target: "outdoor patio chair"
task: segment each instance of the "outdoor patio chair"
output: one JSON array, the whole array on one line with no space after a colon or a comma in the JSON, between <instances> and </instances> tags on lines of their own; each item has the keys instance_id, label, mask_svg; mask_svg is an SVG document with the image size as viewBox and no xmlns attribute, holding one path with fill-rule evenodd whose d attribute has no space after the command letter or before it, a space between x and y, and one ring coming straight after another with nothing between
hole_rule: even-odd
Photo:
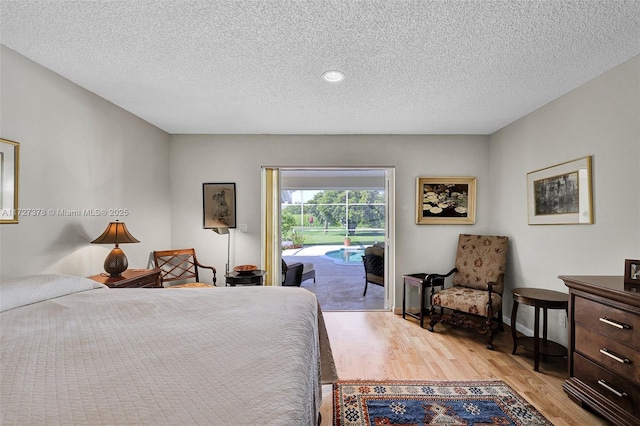
<instances>
[{"instance_id":1,"label":"outdoor patio chair","mask_svg":"<svg viewBox=\"0 0 640 426\"><path fill-rule=\"evenodd\" d=\"M297 262L288 264L282 259L282 269L283 277L282 286L296 286L300 287L302 281L303 271L304 266L303 263Z\"/></svg>"},{"instance_id":2,"label":"outdoor patio chair","mask_svg":"<svg viewBox=\"0 0 640 426\"><path fill-rule=\"evenodd\" d=\"M302 282L303 282L309 279L313 279L314 284L316 281L316 275L315 268L313 263L303 263L303 265Z\"/></svg>"},{"instance_id":3,"label":"outdoor patio chair","mask_svg":"<svg viewBox=\"0 0 640 426\"><path fill-rule=\"evenodd\" d=\"M370 283L382 286L385 286L384 269L384 252L385 254L384 244L378 243L365 248L364 255L362 256L365 273L365 286L363 296L366 296L369 282Z\"/></svg>"}]
</instances>

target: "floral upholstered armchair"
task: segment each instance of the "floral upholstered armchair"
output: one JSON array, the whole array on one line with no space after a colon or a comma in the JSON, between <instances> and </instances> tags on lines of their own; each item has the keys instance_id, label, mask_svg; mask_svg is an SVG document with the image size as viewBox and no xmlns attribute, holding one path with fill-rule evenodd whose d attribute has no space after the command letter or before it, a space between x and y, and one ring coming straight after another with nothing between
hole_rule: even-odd
<instances>
[{"instance_id":1,"label":"floral upholstered armchair","mask_svg":"<svg viewBox=\"0 0 640 426\"><path fill-rule=\"evenodd\" d=\"M432 285L431 306L431 317L429 331L434 331L434 327L438 322L451 324L471 328L486 336L487 348L493 349L493 339L497 329L503 330L502 315L502 303L504 287L504 277L506 266L508 247L508 237L504 236L472 235L462 234L459 237L455 266L447 275L429 274L426 279L444 278L453 274L452 282L454 286L436 291ZM475 321L465 315L484 317L484 322ZM438 314L435 308L440 308Z\"/></svg>"}]
</instances>

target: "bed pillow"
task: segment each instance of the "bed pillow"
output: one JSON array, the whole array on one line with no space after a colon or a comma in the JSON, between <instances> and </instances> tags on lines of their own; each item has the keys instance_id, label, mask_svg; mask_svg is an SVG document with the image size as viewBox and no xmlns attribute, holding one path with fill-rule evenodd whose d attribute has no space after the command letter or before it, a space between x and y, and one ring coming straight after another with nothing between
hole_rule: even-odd
<instances>
[{"instance_id":1,"label":"bed pillow","mask_svg":"<svg viewBox=\"0 0 640 426\"><path fill-rule=\"evenodd\" d=\"M77 276L54 274L40 274L38 275L30 275L4 280L0 284L0 312L26 305L74 293L88 290L108 287L102 284L87 278Z\"/></svg>"}]
</instances>

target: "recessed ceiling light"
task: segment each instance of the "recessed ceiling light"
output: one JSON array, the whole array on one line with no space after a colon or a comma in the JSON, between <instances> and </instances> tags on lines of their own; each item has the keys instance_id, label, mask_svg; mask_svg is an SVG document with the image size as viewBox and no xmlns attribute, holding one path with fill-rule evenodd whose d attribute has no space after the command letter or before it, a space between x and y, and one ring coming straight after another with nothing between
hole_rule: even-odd
<instances>
[{"instance_id":1,"label":"recessed ceiling light","mask_svg":"<svg viewBox=\"0 0 640 426\"><path fill-rule=\"evenodd\" d=\"M340 71L336 70L332 70L325 72L323 75L323 79L328 82L332 83L336 83L341 81L345 78L344 74Z\"/></svg>"}]
</instances>

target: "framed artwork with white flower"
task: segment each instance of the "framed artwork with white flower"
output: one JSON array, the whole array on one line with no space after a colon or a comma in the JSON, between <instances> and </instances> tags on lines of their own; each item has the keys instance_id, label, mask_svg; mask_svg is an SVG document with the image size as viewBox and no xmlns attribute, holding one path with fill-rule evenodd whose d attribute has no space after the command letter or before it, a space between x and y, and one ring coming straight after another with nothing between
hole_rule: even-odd
<instances>
[{"instance_id":1,"label":"framed artwork with white flower","mask_svg":"<svg viewBox=\"0 0 640 426\"><path fill-rule=\"evenodd\" d=\"M416 213L416 224L475 224L476 186L476 177L417 177Z\"/></svg>"}]
</instances>

